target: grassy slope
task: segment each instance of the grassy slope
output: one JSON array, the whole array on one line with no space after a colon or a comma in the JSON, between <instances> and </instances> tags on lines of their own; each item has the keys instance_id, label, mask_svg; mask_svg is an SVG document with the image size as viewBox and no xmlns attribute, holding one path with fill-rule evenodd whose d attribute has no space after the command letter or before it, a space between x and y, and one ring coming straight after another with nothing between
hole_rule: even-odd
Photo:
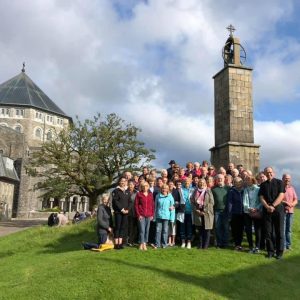
<instances>
[{"instance_id":1,"label":"grassy slope","mask_svg":"<svg viewBox=\"0 0 300 300\"><path fill-rule=\"evenodd\" d=\"M293 250L285 254L283 261L266 260L263 255L252 255L245 252L239 253L229 250L219 250L212 248L207 251L179 249L151 250L142 253L136 249L128 249L121 251L111 251L100 253L81 250L80 244L82 240L91 241L95 240L94 225L91 221L84 224L62 228L53 228L43 227L26 230L0 239L0 299L115 299L119 297L125 299L136 299L141 297L151 299L167 299L171 298L180 299L244 299L263 298L284 299L299 298L300 288L298 281L300 274L300 248L299 211L297 211L294 225Z\"/></svg>"}]
</instances>

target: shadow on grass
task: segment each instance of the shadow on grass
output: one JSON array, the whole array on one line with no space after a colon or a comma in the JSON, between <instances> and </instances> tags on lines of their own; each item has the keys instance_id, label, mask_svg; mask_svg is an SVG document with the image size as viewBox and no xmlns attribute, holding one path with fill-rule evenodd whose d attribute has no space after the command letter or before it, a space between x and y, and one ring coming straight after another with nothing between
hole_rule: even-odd
<instances>
[{"instance_id":1,"label":"shadow on grass","mask_svg":"<svg viewBox=\"0 0 300 300\"><path fill-rule=\"evenodd\" d=\"M133 268L150 271L167 278L171 279L174 283L183 283L188 292L188 286L201 287L221 296L231 299L260 299L264 298L277 299L290 299L294 296L298 299L300 291L298 283L298 279L300 275L300 256L295 256L278 261L274 259L270 261L263 261L263 264L213 276L197 275L193 275L178 271L167 269L162 269L158 267L125 261L118 259L106 258L104 259L117 264ZM296 280L291 280L292 277Z\"/></svg>"},{"instance_id":2,"label":"shadow on grass","mask_svg":"<svg viewBox=\"0 0 300 300\"><path fill-rule=\"evenodd\" d=\"M95 228L95 221L87 221L80 224L71 225L70 227L62 228L57 227L53 228L54 232L62 229L62 232L57 232L58 236L52 240L52 241L45 245L45 247L42 252L45 253L61 253L66 252L77 251L83 249L82 242L95 242L97 239Z\"/></svg>"},{"instance_id":3,"label":"shadow on grass","mask_svg":"<svg viewBox=\"0 0 300 300\"><path fill-rule=\"evenodd\" d=\"M3 251L5 252L0 252L0 259L6 258L14 255L16 253L12 251Z\"/></svg>"}]
</instances>

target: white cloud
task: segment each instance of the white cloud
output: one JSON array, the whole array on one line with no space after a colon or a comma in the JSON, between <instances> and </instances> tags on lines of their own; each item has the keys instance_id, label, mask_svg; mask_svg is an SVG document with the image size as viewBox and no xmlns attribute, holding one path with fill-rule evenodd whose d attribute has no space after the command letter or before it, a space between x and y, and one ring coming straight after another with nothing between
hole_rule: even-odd
<instances>
[{"instance_id":1,"label":"white cloud","mask_svg":"<svg viewBox=\"0 0 300 300\"><path fill-rule=\"evenodd\" d=\"M300 45L298 41L287 36L278 35L277 26L291 20L294 15L293 8L295 1L272 0L243 2L239 1L158 0L140 1L127 3L133 10L133 17L122 21L113 7L112 1L54 1L46 0L10 1L0 1L0 10L5 12L1 19L0 36L0 83L19 73L23 60L27 62L27 73L64 111L72 116L77 114L83 118L91 116L96 112L106 113L114 111L143 129L142 135L148 146L158 149L158 163L162 164L173 158L183 164L188 160L208 159L210 155L208 150L213 144L213 75L223 67L221 49L228 35L225 27L232 23L237 29L236 33L245 47L254 68L254 99L256 104L267 99L272 102L292 101L299 98L299 91ZM291 144L299 148L299 144L294 140L300 125L296 122L288 124L256 122L256 142L261 144L262 164L271 164L277 166L278 170L289 169L300 176L296 150L291 156L286 146ZM277 142L279 135L285 143Z\"/></svg>"}]
</instances>

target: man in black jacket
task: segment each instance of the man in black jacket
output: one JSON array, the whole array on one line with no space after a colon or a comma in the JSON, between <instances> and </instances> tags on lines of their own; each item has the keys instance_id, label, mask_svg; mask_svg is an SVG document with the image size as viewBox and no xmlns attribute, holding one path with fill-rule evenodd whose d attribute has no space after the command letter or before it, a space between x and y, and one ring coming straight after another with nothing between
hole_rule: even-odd
<instances>
[{"instance_id":1,"label":"man in black jacket","mask_svg":"<svg viewBox=\"0 0 300 300\"><path fill-rule=\"evenodd\" d=\"M264 169L267 180L261 184L259 193L260 199L263 206L264 222L266 242L267 252L268 250L267 258L273 258L275 249L272 237L273 227L275 232L276 246L276 258L281 259L283 254L284 246L284 207L282 203L284 196L284 188L283 183L281 180L274 178L274 172L271 166Z\"/></svg>"}]
</instances>

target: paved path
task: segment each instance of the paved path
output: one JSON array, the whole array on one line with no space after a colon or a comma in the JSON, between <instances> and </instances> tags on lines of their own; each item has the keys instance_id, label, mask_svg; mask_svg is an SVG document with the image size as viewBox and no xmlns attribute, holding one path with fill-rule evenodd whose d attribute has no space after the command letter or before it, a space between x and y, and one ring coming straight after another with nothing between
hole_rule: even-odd
<instances>
[{"instance_id":1,"label":"paved path","mask_svg":"<svg viewBox=\"0 0 300 300\"><path fill-rule=\"evenodd\" d=\"M12 233L27 229L28 228L38 226L45 224L47 224L47 220L36 219L34 220L20 220L14 219L10 221L0 221L0 237L3 236L8 235Z\"/></svg>"}]
</instances>

